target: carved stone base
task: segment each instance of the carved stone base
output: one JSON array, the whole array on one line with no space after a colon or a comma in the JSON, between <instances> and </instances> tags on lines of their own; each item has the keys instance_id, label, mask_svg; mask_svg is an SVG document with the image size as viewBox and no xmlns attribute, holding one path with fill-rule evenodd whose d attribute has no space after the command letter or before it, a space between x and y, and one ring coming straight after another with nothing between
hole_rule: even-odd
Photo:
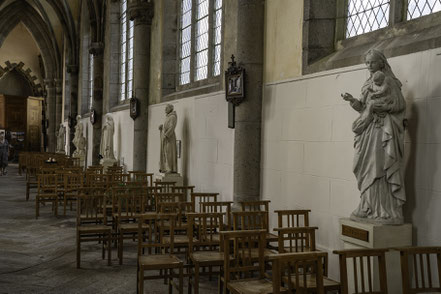
<instances>
[{"instance_id":1,"label":"carved stone base","mask_svg":"<svg viewBox=\"0 0 441 294\"><path fill-rule=\"evenodd\" d=\"M155 179L158 180L166 182L176 182L175 186L183 186L183 177L178 173L158 173L155 175Z\"/></svg>"},{"instance_id":2,"label":"carved stone base","mask_svg":"<svg viewBox=\"0 0 441 294\"><path fill-rule=\"evenodd\" d=\"M117 164L117 166L119 161L116 159L111 159L105 158L107 159L102 159L100 160L100 164L103 165L105 172L107 169L107 168L116 164Z\"/></svg>"},{"instance_id":3,"label":"carved stone base","mask_svg":"<svg viewBox=\"0 0 441 294\"><path fill-rule=\"evenodd\" d=\"M355 221L348 218L342 218L340 221L340 237L344 244L344 249L379 248L384 248L410 246L412 245L412 224L392 225L377 224ZM386 254L388 286L388 293L402 293L400 258L398 251L389 250ZM349 280L349 292L354 293L353 280ZM379 283L378 276L374 274L374 286L376 287ZM348 278L353 277L352 267L348 267ZM371 267L378 267L376 261Z\"/></svg>"}]
</instances>

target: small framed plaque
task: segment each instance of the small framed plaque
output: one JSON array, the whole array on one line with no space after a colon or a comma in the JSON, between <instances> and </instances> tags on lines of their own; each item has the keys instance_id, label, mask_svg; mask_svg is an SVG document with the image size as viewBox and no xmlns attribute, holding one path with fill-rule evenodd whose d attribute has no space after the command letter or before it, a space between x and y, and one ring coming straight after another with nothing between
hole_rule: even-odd
<instances>
[{"instance_id":1,"label":"small framed plaque","mask_svg":"<svg viewBox=\"0 0 441 294\"><path fill-rule=\"evenodd\" d=\"M237 65L236 61L234 59L234 55L230 58L233 60L229 63L229 67L225 73L225 82L226 96L226 100L234 104L234 106L238 106L244 100L245 96L245 69L242 67Z\"/></svg>"},{"instance_id":2,"label":"small framed plaque","mask_svg":"<svg viewBox=\"0 0 441 294\"><path fill-rule=\"evenodd\" d=\"M90 121L92 125L95 124L96 120L96 112L93 108L90 112Z\"/></svg>"},{"instance_id":3,"label":"small framed plaque","mask_svg":"<svg viewBox=\"0 0 441 294\"><path fill-rule=\"evenodd\" d=\"M130 117L134 120L136 119L139 114L139 102L137 98L133 97L130 100Z\"/></svg>"}]
</instances>

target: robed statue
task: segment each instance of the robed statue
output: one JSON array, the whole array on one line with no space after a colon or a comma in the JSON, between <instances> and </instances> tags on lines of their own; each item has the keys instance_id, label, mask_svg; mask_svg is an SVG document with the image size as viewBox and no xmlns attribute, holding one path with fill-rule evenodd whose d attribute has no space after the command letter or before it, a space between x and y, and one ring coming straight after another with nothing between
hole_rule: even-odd
<instances>
[{"instance_id":1,"label":"robed statue","mask_svg":"<svg viewBox=\"0 0 441 294\"><path fill-rule=\"evenodd\" d=\"M62 123L60 126L58 130L57 136L57 140L56 151L58 153L65 153L65 128Z\"/></svg>"},{"instance_id":2,"label":"robed statue","mask_svg":"<svg viewBox=\"0 0 441 294\"><path fill-rule=\"evenodd\" d=\"M114 121L111 115L107 114L109 115L106 115L106 121L102 128L101 137L100 150L100 154L102 157L104 161L109 160L115 160L114 151L114 145L113 138L115 127Z\"/></svg>"},{"instance_id":3,"label":"robed statue","mask_svg":"<svg viewBox=\"0 0 441 294\"><path fill-rule=\"evenodd\" d=\"M177 122L177 115L172 104L167 104L165 109L166 117L165 122L159 126L160 134L160 156L159 171L163 173L177 173L177 151L175 129Z\"/></svg>"},{"instance_id":4,"label":"robed statue","mask_svg":"<svg viewBox=\"0 0 441 294\"><path fill-rule=\"evenodd\" d=\"M406 200L403 176L404 130L405 101L401 90L402 84L395 76L387 60L381 51L371 49L365 56L365 61L370 74L361 89L361 96L358 100L348 93L342 94L343 99L349 102L351 107L361 114L353 123L352 129L355 134L354 142L355 154L353 168L361 195L359 205L351 215L351 220L364 221L383 224L403 224L402 206Z\"/></svg>"},{"instance_id":5,"label":"robed statue","mask_svg":"<svg viewBox=\"0 0 441 294\"><path fill-rule=\"evenodd\" d=\"M73 154L73 157L80 157L85 155L86 151L86 139L83 135L83 125L81 122L81 116L77 114L76 120L77 122L75 128L74 138L72 142L76 148Z\"/></svg>"}]
</instances>

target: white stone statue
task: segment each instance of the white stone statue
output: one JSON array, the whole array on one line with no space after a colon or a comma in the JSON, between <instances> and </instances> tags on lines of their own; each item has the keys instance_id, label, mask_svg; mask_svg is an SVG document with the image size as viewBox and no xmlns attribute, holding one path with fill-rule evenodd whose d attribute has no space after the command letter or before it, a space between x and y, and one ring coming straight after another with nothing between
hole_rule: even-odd
<instances>
[{"instance_id":1,"label":"white stone statue","mask_svg":"<svg viewBox=\"0 0 441 294\"><path fill-rule=\"evenodd\" d=\"M65 127L61 123L60 126L57 133L57 141L56 152L59 153L65 153Z\"/></svg>"},{"instance_id":2,"label":"white stone statue","mask_svg":"<svg viewBox=\"0 0 441 294\"><path fill-rule=\"evenodd\" d=\"M87 144L86 138L83 135L83 125L80 120L81 120L81 116L77 114L76 120L77 122L75 127L75 131L74 138L72 142L76 148L73 154L73 157L81 157L85 156Z\"/></svg>"},{"instance_id":3,"label":"white stone statue","mask_svg":"<svg viewBox=\"0 0 441 294\"><path fill-rule=\"evenodd\" d=\"M356 177L361 195L359 206L351 215L351 219L356 220L384 224L403 224L402 206L406 200L403 175L404 129L405 101L401 91L402 84L395 76L386 58L380 51L373 49L367 52L365 59L370 75L361 89L361 96L358 100L348 93L342 94L343 99L350 102L351 107L361 114L353 123L352 129L355 134L354 144L355 152L353 171Z\"/></svg>"},{"instance_id":4,"label":"white stone statue","mask_svg":"<svg viewBox=\"0 0 441 294\"><path fill-rule=\"evenodd\" d=\"M175 129L177 122L177 115L172 104L167 104L165 109L166 117L164 124L159 126L160 134L160 156L159 171L163 173L177 173L177 153L176 140Z\"/></svg>"},{"instance_id":5,"label":"white stone statue","mask_svg":"<svg viewBox=\"0 0 441 294\"><path fill-rule=\"evenodd\" d=\"M115 128L114 123L112 116L108 114L107 116L106 114L106 121L102 128L101 137L100 151L100 155L103 157L103 161L110 160L115 160L114 151L114 146L113 137Z\"/></svg>"}]
</instances>

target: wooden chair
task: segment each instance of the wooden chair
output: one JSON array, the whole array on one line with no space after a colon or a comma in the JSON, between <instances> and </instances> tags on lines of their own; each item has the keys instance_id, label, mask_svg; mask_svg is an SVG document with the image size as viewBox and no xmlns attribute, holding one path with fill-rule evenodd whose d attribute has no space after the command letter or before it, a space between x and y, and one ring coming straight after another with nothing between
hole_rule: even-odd
<instances>
[{"instance_id":1,"label":"wooden chair","mask_svg":"<svg viewBox=\"0 0 441 294\"><path fill-rule=\"evenodd\" d=\"M76 201L79 194L83 187L83 177L82 173L77 173L65 172L64 175L64 181L63 202L63 212L65 216L66 214L66 210L68 200L69 201ZM71 205L71 210L72 208L72 203Z\"/></svg>"},{"instance_id":2,"label":"wooden chair","mask_svg":"<svg viewBox=\"0 0 441 294\"><path fill-rule=\"evenodd\" d=\"M86 186L89 187L96 187L107 188L108 186L108 175L96 173L86 173Z\"/></svg>"},{"instance_id":3,"label":"wooden chair","mask_svg":"<svg viewBox=\"0 0 441 294\"><path fill-rule=\"evenodd\" d=\"M174 246L174 221L176 216L171 214L145 214L140 217L138 228L138 252L137 275L137 293L144 293L144 280L151 279L164 279L168 280L169 288L169 293L172 293L173 287L177 288L179 293L183 293L183 262L173 254ZM170 225L170 243L164 243L162 239L164 233L165 221ZM145 276L144 271L160 270L159 275ZM174 277L178 277L179 283L175 284L173 280ZM174 274L174 270L179 270L178 274ZM149 255L143 255L146 251ZM147 230L143 229L147 226Z\"/></svg>"},{"instance_id":4,"label":"wooden chair","mask_svg":"<svg viewBox=\"0 0 441 294\"><path fill-rule=\"evenodd\" d=\"M278 217L278 227L308 227L309 225L309 216L310 210L276 210L273 212L277 213Z\"/></svg>"},{"instance_id":5,"label":"wooden chair","mask_svg":"<svg viewBox=\"0 0 441 294\"><path fill-rule=\"evenodd\" d=\"M322 252L301 252L297 253L286 253L270 255L268 261L272 262L272 277L274 293L276 294L283 293L315 293L322 294L327 293L324 287L322 267L323 260L325 257L326 253ZM282 280L288 289L281 287ZM311 272L314 273L311 279Z\"/></svg>"},{"instance_id":6,"label":"wooden chair","mask_svg":"<svg viewBox=\"0 0 441 294\"><path fill-rule=\"evenodd\" d=\"M106 196L103 188L92 188L88 189L83 189L83 193L78 197L77 206L76 244L77 268L80 268L81 256L81 243L88 242L102 242L102 258L105 259L105 246L107 243L108 259L108 265L111 265L111 252L112 230L111 226L107 226L107 217L105 205L106 205Z\"/></svg>"},{"instance_id":7,"label":"wooden chair","mask_svg":"<svg viewBox=\"0 0 441 294\"><path fill-rule=\"evenodd\" d=\"M350 249L346 250L339 250L332 252L339 255L340 274L341 286L341 294L349 294L348 272L347 265L347 259L351 258L353 266L353 277L355 293L364 294L370 293L383 294L387 294L387 282L386 265L385 254L389 249ZM374 281L373 277L378 273L379 281L379 290L375 289L373 281ZM376 263L378 268L372 268ZM370 260L376 258L378 261ZM367 270L364 269L367 265Z\"/></svg>"},{"instance_id":8,"label":"wooden chair","mask_svg":"<svg viewBox=\"0 0 441 294\"><path fill-rule=\"evenodd\" d=\"M400 252L401 262L402 284L403 294L424 293L431 293L436 292L441 293L441 247L406 247L404 248L397 248ZM413 269L413 284L411 273ZM437 272L432 273L433 269ZM435 280L439 282L436 284Z\"/></svg>"},{"instance_id":9,"label":"wooden chair","mask_svg":"<svg viewBox=\"0 0 441 294\"><path fill-rule=\"evenodd\" d=\"M171 193L172 191L172 187L176 185L176 182L168 181L159 181L158 180L154 181L154 187L159 187L161 188L161 192L166 193Z\"/></svg>"},{"instance_id":10,"label":"wooden chair","mask_svg":"<svg viewBox=\"0 0 441 294\"><path fill-rule=\"evenodd\" d=\"M222 267L224 260L223 250L220 247L220 241L219 232L223 230L224 227L223 222L224 214L222 213L210 212L212 213L189 213L187 214L189 226L188 234L189 246L189 258L192 265L194 265L194 280L192 280L192 275L190 275L189 282L193 287L195 294L199 294L199 278L202 273L200 272L200 268L209 267L209 275L213 274L211 268L214 266Z\"/></svg>"},{"instance_id":11,"label":"wooden chair","mask_svg":"<svg viewBox=\"0 0 441 294\"><path fill-rule=\"evenodd\" d=\"M94 166L88 166L86 170L87 173L104 174L104 167L101 165L96 165Z\"/></svg>"},{"instance_id":12,"label":"wooden chair","mask_svg":"<svg viewBox=\"0 0 441 294\"><path fill-rule=\"evenodd\" d=\"M163 192L154 194L154 200L156 205L156 209L158 213L160 210L160 204L164 202L184 202L184 195L181 193L161 193Z\"/></svg>"},{"instance_id":13,"label":"wooden chair","mask_svg":"<svg viewBox=\"0 0 441 294\"><path fill-rule=\"evenodd\" d=\"M278 233L278 249L279 253L309 252L314 252L319 253L320 251L316 249L315 232L319 227L289 227L287 228L277 228L273 229ZM340 289L340 283L327 277L328 269L328 256L327 252L323 252L322 268L322 272L324 276L322 279L325 291L334 291ZM308 281L308 289L313 290L315 286L315 275L310 275L306 277Z\"/></svg>"},{"instance_id":14,"label":"wooden chair","mask_svg":"<svg viewBox=\"0 0 441 294\"><path fill-rule=\"evenodd\" d=\"M119 174L123 173L123 167L121 166L109 166L108 168L107 166L106 173L109 174L116 174L120 173Z\"/></svg>"},{"instance_id":15,"label":"wooden chair","mask_svg":"<svg viewBox=\"0 0 441 294\"><path fill-rule=\"evenodd\" d=\"M316 251L315 232L319 227L289 227L287 228L275 228L274 231L278 232L278 249L279 253L305 252L310 251Z\"/></svg>"},{"instance_id":16,"label":"wooden chair","mask_svg":"<svg viewBox=\"0 0 441 294\"><path fill-rule=\"evenodd\" d=\"M145 203L149 201L148 193L141 187L112 187L112 200L113 210L117 209L115 214L114 212L114 227L116 234L118 237L118 252L119 264L122 264L123 260L124 239L132 239L137 241L139 227L138 224L138 219L141 214L146 213L146 209L150 206ZM144 229L148 229L145 226Z\"/></svg>"},{"instance_id":17,"label":"wooden chair","mask_svg":"<svg viewBox=\"0 0 441 294\"><path fill-rule=\"evenodd\" d=\"M153 173L147 173L140 171L129 171L129 180L131 184L140 185L146 187L153 187Z\"/></svg>"},{"instance_id":18,"label":"wooden chair","mask_svg":"<svg viewBox=\"0 0 441 294\"><path fill-rule=\"evenodd\" d=\"M207 202L217 202L218 193L191 193L191 202L193 203L195 212L202 212L202 210L200 206L200 203Z\"/></svg>"},{"instance_id":19,"label":"wooden chair","mask_svg":"<svg viewBox=\"0 0 441 294\"><path fill-rule=\"evenodd\" d=\"M224 213L224 225L226 230L232 230L231 209L231 207L233 203L232 201L225 201L221 202L201 202L200 205L203 213Z\"/></svg>"},{"instance_id":20,"label":"wooden chair","mask_svg":"<svg viewBox=\"0 0 441 294\"><path fill-rule=\"evenodd\" d=\"M224 243L223 247L224 251L224 261L223 292L227 294L227 290L233 293L273 293L272 283L265 278L265 260L264 251L266 244L266 230L248 230L246 231L230 231L220 232ZM256 256L253 252L257 252Z\"/></svg>"},{"instance_id":21,"label":"wooden chair","mask_svg":"<svg viewBox=\"0 0 441 294\"><path fill-rule=\"evenodd\" d=\"M125 186L128 182L129 184L129 174L117 173L110 173L112 174L108 174L108 186L111 187Z\"/></svg>"},{"instance_id":22,"label":"wooden chair","mask_svg":"<svg viewBox=\"0 0 441 294\"><path fill-rule=\"evenodd\" d=\"M268 211L241 211L239 212L232 212L233 226L233 230L248 230L265 229L267 232L266 238L268 242L278 242L278 236L274 234L269 233L268 216Z\"/></svg>"},{"instance_id":23,"label":"wooden chair","mask_svg":"<svg viewBox=\"0 0 441 294\"><path fill-rule=\"evenodd\" d=\"M181 193L185 195L185 201L189 201L189 198L191 201L191 194L194 193L195 186L172 186L171 188L173 193Z\"/></svg>"},{"instance_id":24,"label":"wooden chair","mask_svg":"<svg viewBox=\"0 0 441 294\"><path fill-rule=\"evenodd\" d=\"M58 191L58 174L39 174L38 179L36 201L36 218L38 218L40 213L40 204L52 203L52 209L55 216L58 216L58 202L59 198Z\"/></svg>"}]
</instances>

